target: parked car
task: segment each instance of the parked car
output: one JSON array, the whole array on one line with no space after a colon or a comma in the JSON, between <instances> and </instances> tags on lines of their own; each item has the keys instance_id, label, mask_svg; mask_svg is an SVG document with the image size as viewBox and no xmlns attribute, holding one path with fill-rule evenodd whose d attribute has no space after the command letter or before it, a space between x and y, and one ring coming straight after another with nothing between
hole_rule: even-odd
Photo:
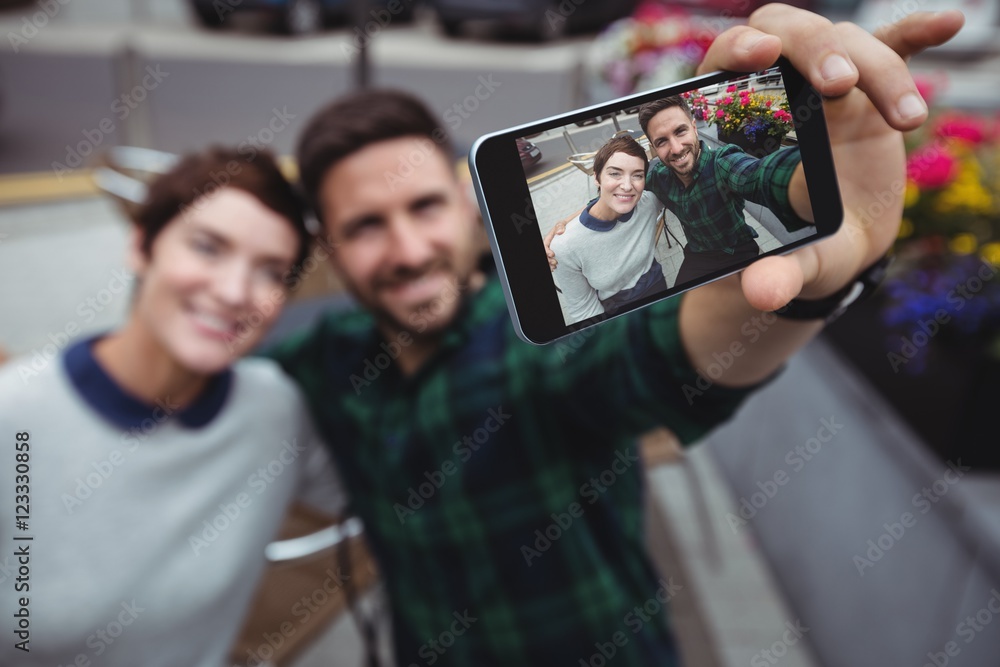
<instances>
[{"instance_id":1,"label":"parked car","mask_svg":"<svg viewBox=\"0 0 1000 667\"><path fill-rule=\"evenodd\" d=\"M215 29L224 27L234 13L255 12L269 14L272 28L279 32L295 35L314 33L326 25L350 18L356 0L191 0L191 4L201 23L207 27ZM365 13L381 23L392 22L408 22L412 20L416 0L363 0L368 7Z\"/></svg>"},{"instance_id":2,"label":"parked car","mask_svg":"<svg viewBox=\"0 0 1000 667\"><path fill-rule=\"evenodd\" d=\"M537 164L542 158L541 151L533 143L521 138L517 138L516 142L522 167L526 168Z\"/></svg>"},{"instance_id":3,"label":"parked car","mask_svg":"<svg viewBox=\"0 0 1000 667\"><path fill-rule=\"evenodd\" d=\"M465 22L476 20L486 20L502 26L514 28L523 33L541 40L555 39L567 33L599 28L619 18L629 15L637 5L637 0L428 0L428 4L434 7L443 30L450 36L461 36Z\"/></svg>"}]
</instances>

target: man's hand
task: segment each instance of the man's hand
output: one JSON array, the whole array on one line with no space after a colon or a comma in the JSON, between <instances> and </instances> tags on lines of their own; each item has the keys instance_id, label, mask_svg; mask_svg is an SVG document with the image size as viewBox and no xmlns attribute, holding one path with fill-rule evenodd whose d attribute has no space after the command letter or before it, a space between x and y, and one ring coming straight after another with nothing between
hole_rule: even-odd
<instances>
[{"instance_id":1,"label":"man's hand","mask_svg":"<svg viewBox=\"0 0 1000 667\"><path fill-rule=\"evenodd\" d=\"M926 48L946 42L961 28L965 18L957 11L915 13L872 34L851 23L832 24L829 20L801 9L779 4L764 6L751 15L748 26L734 27L718 37L707 54L700 72L716 70L755 71L771 66L780 54L785 55L825 98L824 106L845 213L843 227L830 238L787 255L764 258L742 271L742 291L751 306L766 311L778 309L797 296L814 300L832 294L884 255L896 238L903 208L902 195L905 184L905 155L901 131L917 128L927 118L927 109L908 70L905 59Z\"/></svg>"},{"instance_id":2,"label":"man's hand","mask_svg":"<svg viewBox=\"0 0 1000 667\"><path fill-rule=\"evenodd\" d=\"M553 273L557 267L558 263L554 253L551 249L551 243L555 236L563 234L569 221L573 220L581 213L583 209L571 216L558 221L544 238L543 241L550 268Z\"/></svg>"}]
</instances>

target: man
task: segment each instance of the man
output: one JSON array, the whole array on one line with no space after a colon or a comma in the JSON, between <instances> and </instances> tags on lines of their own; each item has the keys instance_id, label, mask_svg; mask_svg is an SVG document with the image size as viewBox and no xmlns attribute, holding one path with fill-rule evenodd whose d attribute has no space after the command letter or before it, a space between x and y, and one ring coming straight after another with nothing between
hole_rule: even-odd
<instances>
[{"instance_id":1,"label":"man","mask_svg":"<svg viewBox=\"0 0 1000 667\"><path fill-rule=\"evenodd\" d=\"M745 199L766 206L790 232L808 225L793 209L789 202L788 189L802 179L801 156L797 147L781 149L761 159L751 157L734 144L710 149L700 137L687 101L678 95L651 102L640 107L638 120L659 160L653 163L647 175L647 186L667 208L677 216L685 233L684 257L674 284L681 285L738 262L753 259L760 254L756 231L746 223L744 215ZM811 219L811 211L803 211L804 216Z\"/></svg>"},{"instance_id":2,"label":"man","mask_svg":"<svg viewBox=\"0 0 1000 667\"><path fill-rule=\"evenodd\" d=\"M838 235L788 256L764 258L735 276L603 324L567 358L559 348L524 345L513 334L498 281L477 264L477 221L453 170L446 139L438 121L408 95L381 92L356 94L319 112L300 139L299 157L303 183L332 246L332 264L364 310L326 319L272 353L300 384L335 456L381 569L393 607L395 657L399 665L579 665L613 649L620 665L676 665L676 652L663 613L645 612L646 602L667 600L676 590L656 577L643 551L640 466L633 438L663 423L689 443L732 414L742 399L821 329L822 321L779 320L708 389L689 403L681 388L739 338L741 325L796 298L818 301L839 292L885 253L898 229L902 204L872 207L905 172L900 130L918 127L927 114L901 56L947 40L961 25L960 13L914 14L883 32L881 41L852 25L837 25L804 11L776 4L757 11L747 25L723 33L709 51L702 69L760 70L784 53L830 101L827 110L847 219ZM800 191L792 189L795 210L810 210Z\"/></svg>"}]
</instances>

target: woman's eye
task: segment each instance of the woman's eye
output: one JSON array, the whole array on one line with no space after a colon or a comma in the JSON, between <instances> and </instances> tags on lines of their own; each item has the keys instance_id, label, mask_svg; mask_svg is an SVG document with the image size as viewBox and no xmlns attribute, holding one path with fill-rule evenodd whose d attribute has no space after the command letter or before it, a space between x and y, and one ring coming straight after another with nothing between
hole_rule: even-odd
<instances>
[{"instance_id":1,"label":"woman's eye","mask_svg":"<svg viewBox=\"0 0 1000 667\"><path fill-rule=\"evenodd\" d=\"M284 272L277 269L272 268L264 270L264 276L268 281L272 283L277 284L281 283L284 277Z\"/></svg>"},{"instance_id":2,"label":"woman's eye","mask_svg":"<svg viewBox=\"0 0 1000 667\"><path fill-rule=\"evenodd\" d=\"M217 244L209 240L195 238L192 242L192 247L198 252L207 256L215 256L220 252Z\"/></svg>"}]
</instances>

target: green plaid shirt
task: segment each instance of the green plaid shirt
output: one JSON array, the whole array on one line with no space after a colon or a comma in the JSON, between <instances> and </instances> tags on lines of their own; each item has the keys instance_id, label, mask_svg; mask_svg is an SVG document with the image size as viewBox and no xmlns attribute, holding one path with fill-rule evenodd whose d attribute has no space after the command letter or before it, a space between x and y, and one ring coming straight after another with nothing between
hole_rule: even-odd
<instances>
[{"instance_id":1,"label":"green plaid shirt","mask_svg":"<svg viewBox=\"0 0 1000 667\"><path fill-rule=\"evenodd\" d=\"M392 359L399 342L380 339L367 312L329 313L307 332L284 342L269 352L303 388L319 428L330 445L382 573L392 603L397 665L564 666L599 664L614 652L616 665L671 666L678 662L663 603L673 591L654 571L644 551L642 477L635 437L656 425L667 425L688 443L729 417L749 391L715 388L693 396L698 377L683 352L678 329L678 299L670 299L543 348L526 344L515 337L496 276L467 300L433 358L411 377L403 377Z\"/></svg>"},{"instance_id":2,"label":"green plaid shirt","mask_svg":"<svg viewBox=\"0 0 1000 667\"><path fill-rule=\"evenodd\" d=\"M687 188L674 173L659 160L655 160L647 174L646 185L680 221L687 239L686 249L692 252L721 250L731 254L736 246L758 237L757 232L746 223L744 216L745 199L768 207L790 232L809 225L795 213L788 200L788 185L801 157L798 147L783 148L763 158L752 157L733 144L710 150L702 139L699 158L693 173L693 183Z\"/></svg>"}]
</instances>

